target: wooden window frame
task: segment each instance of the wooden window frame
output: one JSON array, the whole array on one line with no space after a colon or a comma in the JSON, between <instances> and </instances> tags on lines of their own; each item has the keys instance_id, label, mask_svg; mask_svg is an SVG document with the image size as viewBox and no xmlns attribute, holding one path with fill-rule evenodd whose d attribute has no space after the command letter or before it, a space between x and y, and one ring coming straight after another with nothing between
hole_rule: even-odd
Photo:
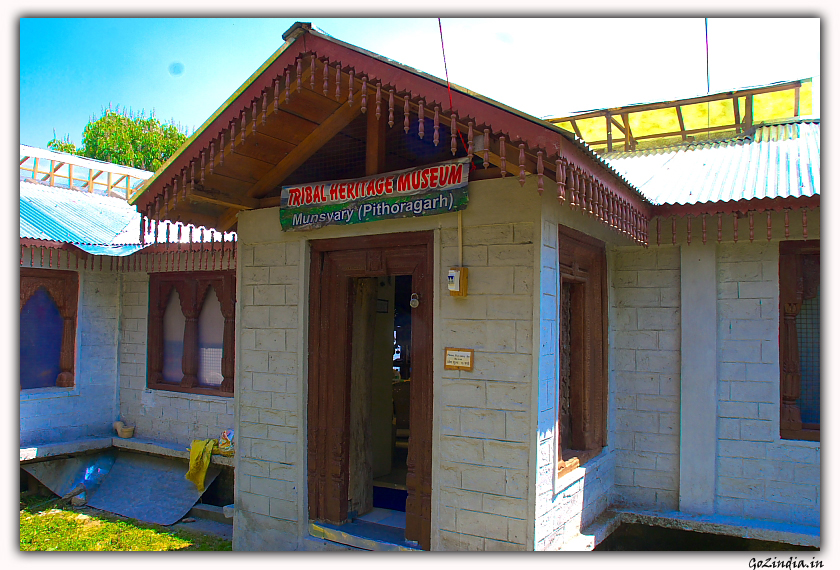
<instances>
[{"instance_id":1,"label":"wooden window frame","mask_svg":"<svg viewBox=\"0 0 840 570\"><path fill-rule=\"evenodd\" d=\"M55 387L64 388L71 388L75 386L75 346L78 305L79 281L77 273L72 271L40 269L32 268L20 268L20 311L38 289L44 288L57 307L64 323L59 361L61 372L57 375ZM29 388L25 390L31 390L39 388Z\"/></svg>"},{"instance_id":2,"label":"wooden window frame","mask_svg":"<svg viewBox=\"0 0 840 570\"><path fill-rule=\"evenodd\" d=\"M801 413L797 402L801 393L801 383L800 360L796 324L796 317L799 313L803 302L815 295L806 282L803 258L806 255L820 254L820 240L780 241L779 270L779 331L780 365L780 439L797 440L820 441L820 424L804 424L801 419Z\"/></svg>"},{"instance_id":3,"label":"wooden window frame","mask_svg":"<svg viewBox=\"0 0 840 570\"><path fill-rule=\"evenodd\" d=\"M150 273L149 278L148 378L147 383L149 389L229 397L233 397L234 389L235 320L236 284L235 271ZM198 344L198 319L211 285L215 290L224 320L222 368L223 383L217 388L201 386L198 380L199 355ZM181 311L185 318L184 349L182 360L183 376L179 384L163 382L163 320L172 289L178 292Z\"/></svg>"},{"instance_id":4,"label":"wooden window frame","mask_svg":"<svg viewBox=\"0 0 840 570\"><path fill-rule=\"evenodd\" d=\"M567 474L599 454L606 444L607 392L606 372L607 366L607 314L606 251L604 242L570 228L558 225L558 287L557 296L558 332L562 331L562 292L564 283L573 283L572 301L579 309L571 316L575 326L572 333L578 338L572 340L572 344L585 347L583 352L573 357L572 363L579 373L571 379L571 403L573 412L571 440L573 445L564 449L561 431L561 401L560 378L562 367L561 335L558 334L556 417L557 449L557 479Z\"/></svg>"}]
</instances>

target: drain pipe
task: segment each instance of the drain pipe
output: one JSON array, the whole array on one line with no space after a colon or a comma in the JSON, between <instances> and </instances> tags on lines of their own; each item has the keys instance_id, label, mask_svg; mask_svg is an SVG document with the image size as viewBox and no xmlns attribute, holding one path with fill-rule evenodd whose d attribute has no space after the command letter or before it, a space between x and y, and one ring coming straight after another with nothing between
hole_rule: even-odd
<instances>
[{"instance_id":1,"label":"drain pipe","mask_svg":"<svg viewBox=\"0 0 840 570\"><path fill-rule=\"evenodd\" d=\"M463 268L463 242L462 219L462 211L458 210L457 214L458 218L458 241L459 261L458 266Z\"/></svg>"}]
</instances>

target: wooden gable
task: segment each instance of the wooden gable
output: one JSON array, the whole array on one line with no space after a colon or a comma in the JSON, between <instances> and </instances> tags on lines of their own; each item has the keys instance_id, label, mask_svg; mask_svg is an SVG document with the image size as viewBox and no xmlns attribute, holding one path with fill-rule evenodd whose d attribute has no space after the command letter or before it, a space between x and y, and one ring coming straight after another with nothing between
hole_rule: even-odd
<instances>
[{"instance_id":1,"label":"wooden gable","mask_svg":"<svg viewBox=\"0 0 840 570\"><path fill-rule=\"evenodd\" d=\"M471 179L514 175L523 186L527 176L537 176L539 192L552 191L572 208L593 217L636 242L647 243L650 204L586 146L561 129L460 88L450 88L441 80L345 44L298 23L283 35L287 42L227 101L143 187L132 201L148 219L168 219L228 231L235 227L239 210L278 206L280 189L285 184L362 176L446 160L455 157L470 156L474 170Z\"/></svg>"}]
</instances>

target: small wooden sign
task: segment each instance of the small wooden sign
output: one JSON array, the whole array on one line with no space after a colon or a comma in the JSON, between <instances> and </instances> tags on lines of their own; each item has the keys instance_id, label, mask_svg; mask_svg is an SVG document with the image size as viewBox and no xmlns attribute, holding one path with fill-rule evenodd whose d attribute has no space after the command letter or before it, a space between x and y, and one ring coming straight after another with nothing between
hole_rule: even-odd
<instances>
[{"instance_id":1,"label":"small wooden sign","mask_svg":"<svg viewBox=\"0 0 840 570\"><path fill-rule=\"evenodd\" d=\"M450 370L462 370L471 371L473 368L473 360L474 350L472 349L458 348L445 348L445 357L444 368Z\"/></svg>"}]
</instances>

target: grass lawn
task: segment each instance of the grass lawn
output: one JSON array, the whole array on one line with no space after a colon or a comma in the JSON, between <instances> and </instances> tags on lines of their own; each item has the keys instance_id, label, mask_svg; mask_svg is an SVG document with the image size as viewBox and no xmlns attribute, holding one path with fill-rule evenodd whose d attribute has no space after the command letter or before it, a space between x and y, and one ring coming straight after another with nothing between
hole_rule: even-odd
<instances>
[{"instance_id":1,"label":"grass lawn","mask_svg":"<svg viewBox=\"0 0 840 570\"><path fill-rule=\"evenodd\" d=\"M20 499L20 551L27 551L231 551L231 542L219 537L181 530L174 530L163 526L145 523L86 507L75 507L60 499L22 493Z\"/></svg>"}]
</instances>

